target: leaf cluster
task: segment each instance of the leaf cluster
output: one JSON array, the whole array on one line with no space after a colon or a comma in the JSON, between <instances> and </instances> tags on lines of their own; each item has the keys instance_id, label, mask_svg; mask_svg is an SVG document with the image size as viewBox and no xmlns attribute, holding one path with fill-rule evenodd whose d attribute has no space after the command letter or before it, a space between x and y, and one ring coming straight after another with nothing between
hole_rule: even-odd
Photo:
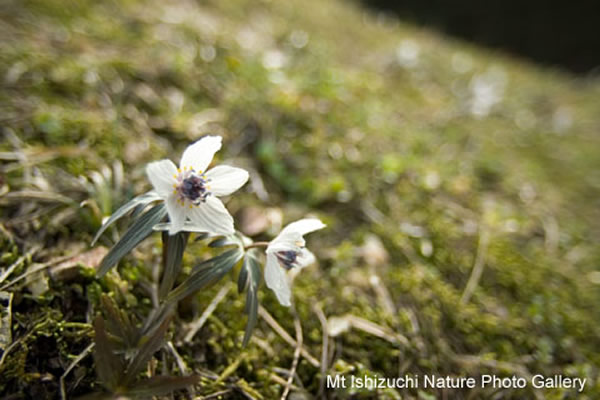
<instances>
[{"instance_id":1,"label":"leaf cluster","mask_svg":"<svg viewBox=\"0 0 600 400\"><path fill-rule=\"evenodd\" d=\"M183 377L165 376L139 377L142 372L155 353L163 347L170 320L166 318L158 325L146 332L131 319L125 311L119 309L111 298L105 295L102 299L103 308L106 315L106 320L100 316L96 317L93 323L95 338L94 359L97 376L105 391L94 393L84 397L85 399L130 397L135 398L143 398L162 395L190 386L198 382L200 378L197 374Z\"/></svg>"}]
</instances>

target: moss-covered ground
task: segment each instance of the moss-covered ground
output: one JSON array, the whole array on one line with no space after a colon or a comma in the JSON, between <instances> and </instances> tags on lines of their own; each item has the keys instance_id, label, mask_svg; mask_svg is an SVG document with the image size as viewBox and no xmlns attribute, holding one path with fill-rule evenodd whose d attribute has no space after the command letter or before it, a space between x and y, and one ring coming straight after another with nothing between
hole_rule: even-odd
<instances>
[{"instance_id":1,"label":"moss-covered ground","mask_svg":"<svg viewBox=\"0 0 600 400\"><path fill-rule=\"evenodd\" d=\"M88 246L104 218L125 201L151 187L143 174L146 162L166 157L177 159L184 147L207 132L224 136L224 149L218 157L251 170L251 183L226 203L241 230L263 240L273 237L280 214L285 223L312 213L329 226L307 238L319 264L304 270L294 281L295 311L280 306L272 293L261 286L260 304L292 338L300 321L305 352L299 361L289 398L313 398L323 393L324 374L399 376L406 374L452 376L561 374L587 378L586 391L482 388L470 389L324 390L326 399L600 398L600 133L600 82L592 78L578 78L454 41L340 1L142 1L7 0L0 8L1 227L0 232L1 325L0 398L59 398L61 375L93 341L92 317L98 312L101 293L109 293L126 312L143 317L152 307L150 292L161 253L159 234L144 242L112 272L98 281L93 272L103 251ZM230 289L190 344L180 337L232 278L228 278L180 304L169 335L188 372L202 373L205 378L195 389L200 397L275 399L283 392L296 348L285 341L269 319L261 317L248 348L240 348L245 325L244 298ZM98 389L92 356L85 356L62 380L69 399ZM181 375L172 351L157 353L154 364L159 372ZM206 253L200 245L184 259L187 270ZM110 247L123 224L102 238L100 245Z\"/></svg>"}]
</instances>

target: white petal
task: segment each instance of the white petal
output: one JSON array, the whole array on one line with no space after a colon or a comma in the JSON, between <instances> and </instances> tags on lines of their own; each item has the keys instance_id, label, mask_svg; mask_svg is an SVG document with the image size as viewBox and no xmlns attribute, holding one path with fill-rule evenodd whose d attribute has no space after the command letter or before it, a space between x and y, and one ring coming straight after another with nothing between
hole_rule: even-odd
<instances>
[{"instance_id":1,"label":"white petal","mask_svg":"<svg viewBox=\"0 0 600 400\"><path fill-rule=\"evenodd\" d=\"M215 154L221 147L222 138L219 136L206 136L186 148L182 156L180 163L180 167L194 168L197 171L205 172L212 160Z\"/></svg>"},{"instance_id":2,"label":"white petal","mask_svg":"<svg viewBox=\"0 0 600 400\"><path fill-rule=\"evenodd\" d=\"M172 161L165 159L148 164L146 168L146 173L155 190L163 199L173 192L173 186L176 182L175 174L177 174L177 169L175 165Z\"/></svg>"},{"instance_id":3,"label":"white petal","mask_svg":"<svg viewBox=\"0 0 600 400\"><path fill-rule=\"evenodd\" d=\"M190 209L190 218L195 226L199 229L204 228L206 232L209 232L221 235L228 235L234 233L234 220L220 200L213 196L208 196L206 201Z\"/></svg>"},{"instance_id":4,"label":"white petal","mask_svg":"<svg viewBox=\"0 0 600 400\"><path fill-rule=\"evenodd\" d=\"M289 224L283 229L281 233L284 234L288 232L296 232L303 235L323 228L327 226L317 218L305 218L307 219L302 219Z\"/></svg>"},{"instance_id":5,"label":"white petal","mask_svg":"<svg viewBox=\"0 0 600 400\"><path fill-rule=\"evenodd\" d=\"M267 287L272 289L280 303L284 306L291 306L291 292L289 286L288 279L285 271L279 264L275 255L268 253L265 268L265 280Z\"/></svg>"},{"instance_id":6,"label":"white petal","mask_svg":"<svg viewBox=\"0 0 600 400\"><path fill-rule=\"evenodd\" d=\"M296 259L297 265L298 268L294 268L295 270L297 269L301 269L314 263L315 263L316 259L316 258L313 253L309 250L305 248L302 248L300 252L298 254Z\"/></svg>"},{"instance_id":7,"label":"white petal","mask_svg":"<svg viewBox=\"0 0 600 400\"><path fill-rule=\"evenodd\" d=\"M209 185L211 193L217 196L226 196L237 190L247 182L249 173L243 169L222 165L211 169L206 173L206 177L210 179Z\"/></svg>"},{"instance_id":8,"label":"white petal","mask_svg":"<svg viewBox=\"0 0 600 400\"><path fill-rule=\"evenodd\" d=\"M300 252L303 247L302 247L297 244L303 238L300 238L294 241L282 240L272 240L267 247L266 252L268 254L275 253L281 251L291 251Z\"/></svg>"},{"instance_id":9,"label":"white petal","mask_svg":"<svg viewBox=\"0 0 600 400\"><path fill-rule=\"evenodd\" d=\"M166 206L170 221L170 225L169 234L172 235L182 230L185 222L186 216L186 206L178 202L178 197L175 195L170 195L166 201Z\"/></svg>"},{"instance_id":10,"label":"white petal","mask_svg":"<svg viewBox=\"0 0 600 400\"><path fill-rule=\"evenodd\" d=\"M274 247L282 246L291 248L302 247L306 244L302 236L305 234L324 228L326 225L322 223L319 219L312 218L296 221L286 226L275 239L271 242Z\"/></svg>"}]
</instances>

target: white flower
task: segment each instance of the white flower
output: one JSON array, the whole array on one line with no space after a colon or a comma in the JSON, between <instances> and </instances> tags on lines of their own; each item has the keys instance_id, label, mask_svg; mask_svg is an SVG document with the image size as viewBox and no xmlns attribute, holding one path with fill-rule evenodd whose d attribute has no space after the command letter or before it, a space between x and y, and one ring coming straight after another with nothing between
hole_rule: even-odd
<instances>
[{"instance_id":1,"label":"white flower","mask_svg":"<svg viewBox=\"0 0 600 400\"><path fill-rule=\"evenodd\" d=\"M182 156L179 169L172 161L166 159L150 163L146 168L147 175L157 193L165 202L170 221L169 234L174 234L190 226L197 230L223 235L234 234L234 226L233 219L223 204L217 197L228 195L240 188L248 179L248 172L242 169L228 166L218 166L206 171L215 154L221 147L222 138L218 136L206 136L186 148ZM187 218L192 223L185 223Z\"/></svg>"},{"instance_id":2,"label":"white flower","mask_svg":"<svg viewBox=\"0 0 600 400\"><path fill-rule=\"evenodd\" d=\"M291 306L291 294L288 279L286 272L294 267L301 268L311 264L315 261L315 257L305 246L303 235L323 228L327 226L318 219L313 218L311 219L303 219L292 223L286 226L275 239L270 242L266 250L266 256L265 279L267 287L274 291L280 303L285 306Z\"/></svg>"}]
</instances>

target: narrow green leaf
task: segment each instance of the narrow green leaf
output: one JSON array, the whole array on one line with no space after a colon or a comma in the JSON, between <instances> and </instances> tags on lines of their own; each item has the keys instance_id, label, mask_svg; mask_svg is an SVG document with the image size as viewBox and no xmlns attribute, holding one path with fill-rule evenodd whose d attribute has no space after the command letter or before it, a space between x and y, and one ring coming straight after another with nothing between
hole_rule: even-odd
<instances>
[{"instance_id":1,"label":"narrow green leaf","mask_svg":"<svg viewBox=\"0 0 600 400\"><path fill-rule=\"evenodd\" d=\"M218 281L233 268L236 263L241 259L244 253L238 246L236 248L228 250L213 258L203 262L194 268L190 276L169 294L167 298L167 302L176 302L189 295L205 287Z\"/></svg>"},{"instance_id":2,"label":"narrow green leaf","mask_svg":"<svg viewBox=\"0 0 600 400\"><path fill-rule=\"evenodd\" d=\"M248 316L248 320L243 341L244 348L248 343L252 335L252 333L256 325L258 317L258 288L260 284L262 275L260 265L258 251L256 250L251 250L246 253L240 274L241 277L243 271L245 271L247 278L247 289L245 311Z\"/></svg>"},{"instance_id":3,"label":"narrow green leaf","mask_svg":"<svg viewBox=\"0 0 600 400\"><path fill-rule=\"evenodd\" d=\"M139 243L153 232L153 226L162 220L167 213L165 205L161 203L153 207L144 213L136 220L133 223L120 240L114 245L103 259L99 267L97 274L98 277L102 277L108 270L119 262L122 257L123 257L139 244Z\"/></svg>"},{"instance_id":4,"label":"narrow green leaf","mask_svg":"<svg viewBox=\"0 0 600 400\"><path fill-rule=\"evenodd\" d=\"M122 206L110 216L108 220L104 223L98 231L93 240L91 245L93 246L99 238L105 231L111 225L130 211L135 208L141 205L145 206L146 205L151 202L156 201L161 199L156 192L151 191L136 197L127 203Z\"/></svg>"},{"instance_id":5,"label":"narrow green leaf","mask_svg":"<svg viewBox=\"0 0 600 400\"><path fill-rule=\"evenodd\" d=\"M209 247L214 248L220 247L224 247L228 243L228 239L225 237L220 237L210 243L209 242Z\"/></svg>"},{"instance_id":6,"label":"narrow green leaf","mask_svg":"<svg viewBox=\"0 0 600 400\"><path fill-rule=\"evenodd\" d=\"M195 242L203 240L211 236L210 235L209 233L195 232L196 235L194 239Z\"/></svg>"},{"instance_id":7,"label":"narrow green leaf","mask_svg":"<svg viewBox=\"0 0 600 400\"><path fill-rule=\"evenodd\" d=\"M118 385L123 375L123 365L120 358L115 355L115 350L109 340L105 330L104 321L101 316L97 316L93 323L95 334L94 342L95 340L94 354L95 368L99 379L107 389L114 390Z\"/></svg>"},{"instance_id":8,"label":"narrow green leaf","mask_svg":"<svg viewBox=\"0 0 600 400\"><path fill-rule=\"evenodd\" d=\"M129 396L140 397L149 397L166 395L174 391L186 388L197 383L201 377L197 375L190 376L181 377L167 376L157 376L147 379L142 380L133 385L124 393Z\"/></svg>"},{"instance_id":9,"label":"narrow green leaf","mask_svg":"<svg viewBox=\"0 0 600 400\"><path fill-rule=\"evenodd\" d=\"M246 261L245 259L243 265L240 270L238 278L238 293L241 294L246 288L248 284L248 269L246 266Z\"/></svg>"},{"instance_id":10,"label":"narrow green leaf","mask_svg":"<svg viewBox=\"0 0 600 400\"><path fill-rule=\"evenodd\" d=\"M241 247L245 246L241 240L236 234L232 234L232 235L221 237L219 237L212 241L209 245L209 247L213 248L217 248L236 245Z\"/></svg>"},{"instance_id":11,"label":"narrow green leaf","mask_svg":"<svg viewBox=\"0 0 600 400\"><path fill-rule=\"evenodd\" d=\"M148 336L144 335L140 340L140 343L138 344L139 350L127 368L124 383L124 385L127 386L134 381L137 376L156 352L163 346L167 329L171 318L166 318L155 331Z\"/></svg>"},{"instance_id":12,"label":"narrow green leaf","mask_svg":"<svg viewBox=\"0 0 600 400\"><path fill-rule=\"evenodd\" d=\"M160 300L164 300L172 288L175 281L181 269L182 259L185 248L190 234L186 232L180 232L174 235L170 235L166 232L162 232L163 250L163 273L159 289L159 296Z\"/></svg>"}]
</instances>

